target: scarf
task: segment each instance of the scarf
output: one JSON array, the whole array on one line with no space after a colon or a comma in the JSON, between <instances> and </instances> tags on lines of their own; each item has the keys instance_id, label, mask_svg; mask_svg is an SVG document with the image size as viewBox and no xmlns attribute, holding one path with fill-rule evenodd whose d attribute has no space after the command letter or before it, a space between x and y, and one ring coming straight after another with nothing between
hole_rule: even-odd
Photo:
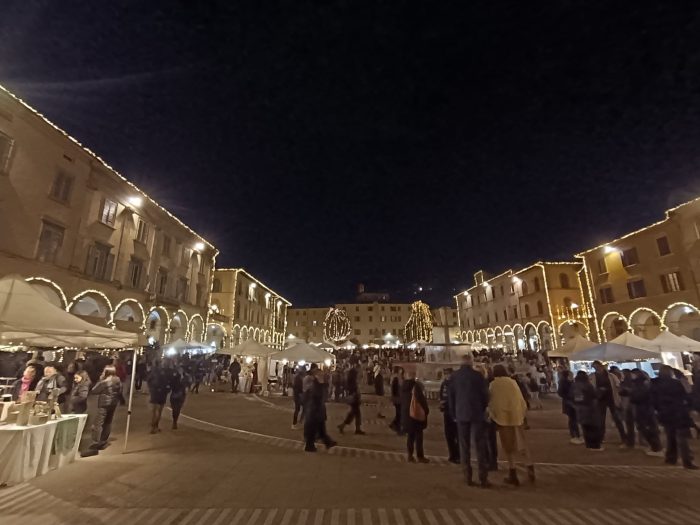
<instances>
[{"instance_id":1,"label":"scarf","mask_svg":"<svg viewBox=\"0 0 700 525\"><path fill-rule=\"evenodd\" d=\"M31 378L27 378L23 376L21 379L21 382L20 395L28 391L32 380Z\"/></svg>"}]
</instances>

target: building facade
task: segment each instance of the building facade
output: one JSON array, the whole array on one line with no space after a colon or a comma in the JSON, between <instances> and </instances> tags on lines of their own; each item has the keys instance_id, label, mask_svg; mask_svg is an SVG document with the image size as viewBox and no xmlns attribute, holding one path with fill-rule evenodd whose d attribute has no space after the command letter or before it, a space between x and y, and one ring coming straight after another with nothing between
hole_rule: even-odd
<instances>
[{"instance_id":1,"label":"building facade","mask_svg":"<svg viewBox=\"0 0 700 525\"><path fill-rule=\"evenodd\" d=\"M201 340L205 332L210 288L217 249L159 205L94 154L4 89L0 88L0 260L0 275L19 274L55 304L95 324L145 334L162 343L178 339Z\"/></svg>"},{"instance_id":2,"label":"building facade","mask_svg":"<svg viewBox=\"0 0 700 525\"><path fill-rule=\"evenodd\" d=\"M558 347L563 339L575 331L586 335L589 331L591 314L586 311L579 281L582 264L574 262L538 262L517 271L508 270L498 275L492 276L480 270L474 276L475 285L455 296L461 339L466 342L479 343L491 348L503 348L510 351L519 350L547 351Z\"/></svg>"},{"instance_id":3,"label":"building facade","mask_svg":"<svg viewBox=\"0 0 700 525\"><path fill-rule=\"evenodd\" d=\"M678 335L683 335L700 340L700 281L698 277L700 270L700 198L666 211L665 218L658 222L578 254L583 263L585 278L583 284L587 303L595 315L592 337L599 341L609 340L628 330L648 339L654 338L663 327Z\"/></svg>"},{"instance_id":4,"label":"building facade","mask_svg":"<svg viewBox=\"0 0 700 525\"><path fill-rule=\"evenodd\" d=\"M291 303L286 299L243 269L216 269L212 289L210 326L208 327L207 340L215 341L219 346L235 346L249 339L277 348L284 348L287 323L287 311Z\"/></svg>"}]
</instances>

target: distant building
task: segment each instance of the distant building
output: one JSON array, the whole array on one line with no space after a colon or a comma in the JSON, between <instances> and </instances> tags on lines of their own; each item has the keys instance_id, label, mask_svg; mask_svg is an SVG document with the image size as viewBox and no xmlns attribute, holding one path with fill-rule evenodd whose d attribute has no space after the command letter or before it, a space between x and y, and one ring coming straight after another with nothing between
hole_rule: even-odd
<instances>
[{"instance_id":1,"label":"distant building","mask_svg":"<svg viewBox=\"0 0 700 525\"><path fill-rule=\"evenodd\" d=\"M200 341L204 335L212 275L217 252L216 248L114 170L100 158L4 89L0 89L0 276L18 273L55 304L95 324L148 335L162 344L179 338Z\"/></svg>"},{"instance_id":2,"label":"distant building","mask_svg":"<svg viewBox=\"0 0 700 525\"><path fill-rule=\"evenodd\" d=\"M364 284L360 283L357 288L357 294L355 302L358 303L390 302L390 297L389 293L385 292L370 292L366 291Z\"/></svg>"},{"instance_id":3,"label":"distant building","mask_svg":"<svg viewBox=\"0 0 700 525\"><path fill-rule=\"evenodd\" d=\"M285 340L287 320L287 311L291 303L286 299L243 269L216 269L214 277L211 301L212 322L207 335L208 339L214 340L220 346L235 346L249 339L277 348L283 348Z\"/></svg>"}]
</instances>

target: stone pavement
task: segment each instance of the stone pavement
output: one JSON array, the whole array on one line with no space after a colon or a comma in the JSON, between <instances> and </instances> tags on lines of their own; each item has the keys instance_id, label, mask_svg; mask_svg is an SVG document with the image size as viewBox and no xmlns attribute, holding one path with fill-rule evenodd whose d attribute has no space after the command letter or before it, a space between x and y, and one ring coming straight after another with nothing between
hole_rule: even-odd
<instances>
[{"instance_id":1,"label":"stone pavement","mask_svg":"<svg viewBox=\"0 0 700 525\"><path fill-rule=\"evenodd\" d=\"M403 462L402 440L378 427L367 436L341 436L342 446L330 453L306 454L299 449L300 431L291 431L284 400L270 400L283 408L279 410L248 396L225 394L203 394L189 397L179 431L169 430L168 412L164 413L163 432L150 436L145 395L137 398L128 454L121 454L125 411L120 407L114 428L115 442L97 457L83 459L21 486L0 489L0 525L23 523L62 524L102 523L112 525L139 523L193 525L218 524L411 525L489 525L534 524L619 525L626 522L658 524L700 524L699 477L678 468L658 466L658 459L644 457L640 465L618 460L638 456L611 449L610 454L617 464L552 463L538 466L537 486L525 484L516 490L502 484L503 470L491 476L496 487L487 491L463 485L458 468L440 460L428 465L411 465ZM569 453L593 460L606 454L587 455L581 448L567 445ZM437 427L429 450L437 456L443 451L437 447L440 433ZM376 450L359 438L368 437L382 446ZM332 418L343 412L344 407L330 407ZM255 429L241 424L255 421ZM556 413L532 416L545 419Z\"/></svg>"}]
</instances>

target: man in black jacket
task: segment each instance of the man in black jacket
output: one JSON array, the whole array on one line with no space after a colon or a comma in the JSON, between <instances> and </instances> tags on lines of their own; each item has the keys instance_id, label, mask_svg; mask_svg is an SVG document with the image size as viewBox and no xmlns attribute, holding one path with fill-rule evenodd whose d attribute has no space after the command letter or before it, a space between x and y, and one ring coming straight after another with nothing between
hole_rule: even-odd
<instances>
[{"instance_id":1,"label":"man in black jacket","mask_svg":"<svg viewBox=\"0 0 700 525\"><path fill-rule=\"evenodd\" d=\"M444 378L441 384L439 393L440 409L443 414L444 432L448 450L448 461L454 463L459 463L460 459L459 448L459 443L457 425L453 417L449 408L449 391L450 379L453 372L453 368L446 368L444 371Z\"/></svg>"},{"instance_id":2,"label":"man in black jacket","mask_svg":"<svg viewBox=\"0 0 700 525\"><path fill-rule=\"evenodd\" d=\"M689 401L688 396L682 384L673 377L673 369L667 365L663 365L659 371L659 377L651 381L651 393L654 406L657 410L659 421L662 425L666 434L667 442L665 462L672 465L677 463L679 452L685 469L697 470L699 468L693 464L693 456L689 446L690 430L692 423L689 412Z\"/></svg>"},{"instance_id":3,"label":"man in black jacket","mask_svg":"<svg viewBox=\"0 0 700 525\"><path fill-rule=\"evenodd\" d=\"M365 433L361 428L361 416L360 407L361 399L358 374L360 369L360 363L355 363L348 372L346 380L347 401L350 406L349 411L343 423L338 426L338 430L342 434L345 426L349 425L354 419L355 425L355 434L364 435Z\"/></svg>"},{"instance_id":4,"label":"man in black jacket","mask_svg":"<svg viewBox=\"0 0 700 525\"><path fill-rule=\"evenodd\" d=\"M459 440L460 460L467 485L473 486L471 460L471 444L474 443L477 454L480 486L487 489L491 486L488 480L488 462L485 435L485 419L488 402L488 385L483 375L472 368L472 355L464 355L461 368L452 375L448 392L448 404L451 414L457 425Z\"/></svg>"},{"instance_id":5,"label":"man in black jacket","mask_svg":"<svg viewBox=\"0 0 700 525\"><path fill-rule=\"evenodd\" d=\"M241 370L241 365L235 358L229 366L229 371L231 378L231 384L232 382L231 391L233 393L237 393L239 386L239 378Z\"/></svg>"}]
</instances>

